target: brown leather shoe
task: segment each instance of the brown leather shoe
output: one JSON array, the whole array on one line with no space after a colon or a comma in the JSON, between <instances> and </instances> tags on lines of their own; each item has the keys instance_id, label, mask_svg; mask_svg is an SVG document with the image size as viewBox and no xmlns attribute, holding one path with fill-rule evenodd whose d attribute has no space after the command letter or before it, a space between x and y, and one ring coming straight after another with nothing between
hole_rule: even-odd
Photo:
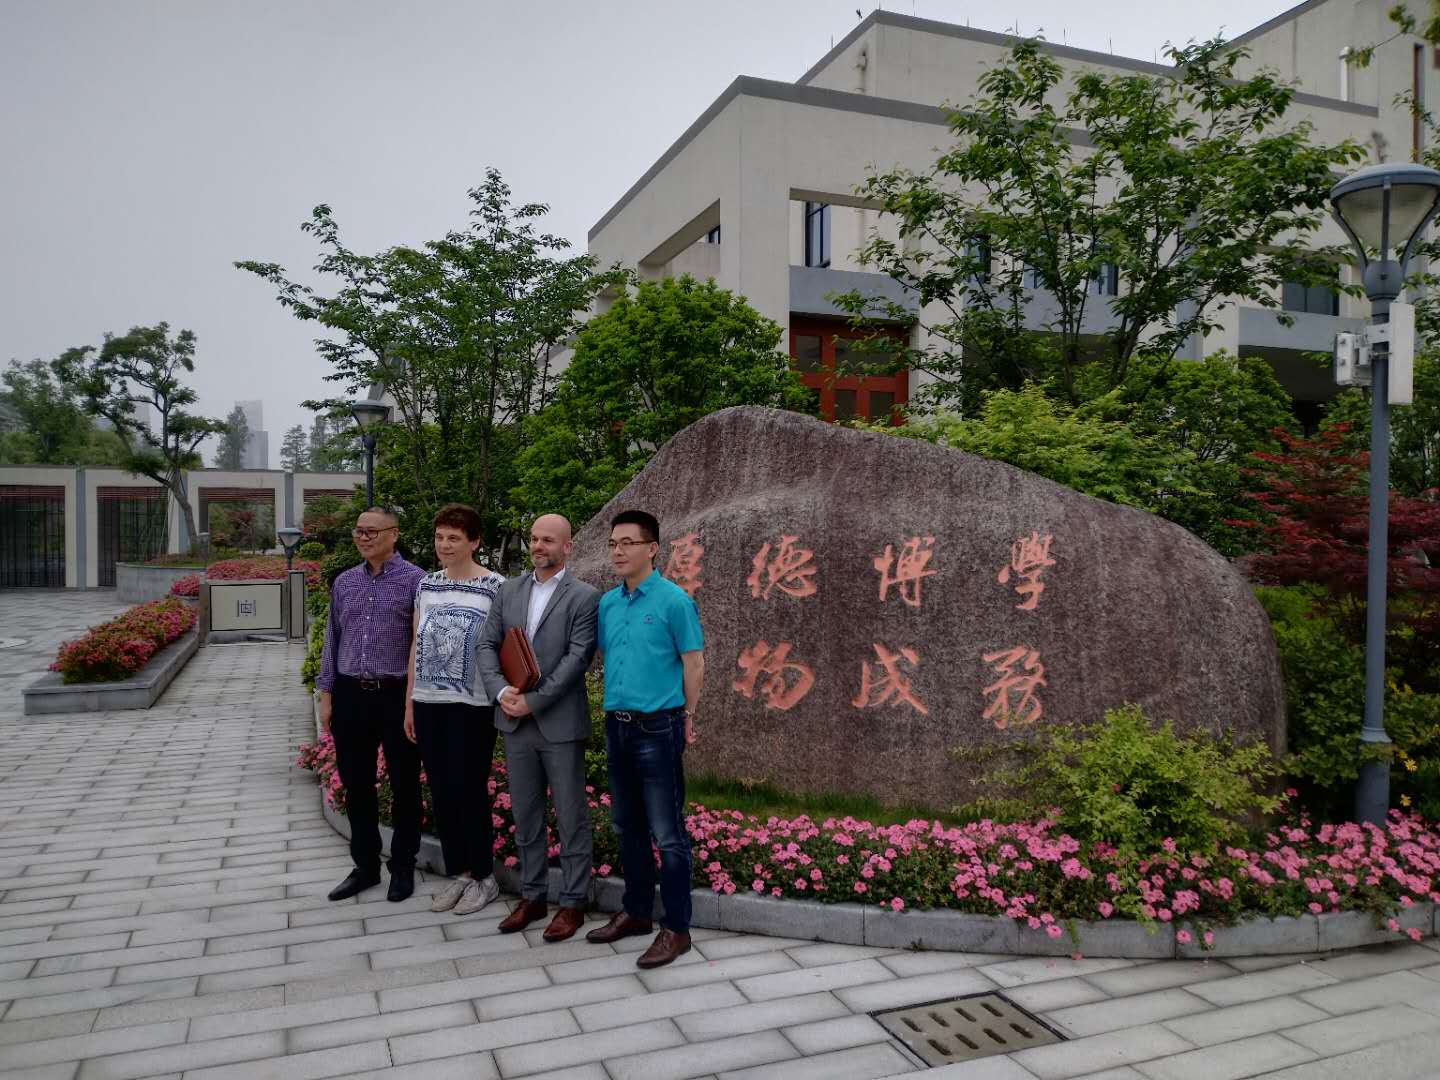
<instances>
[{"instance_id":1,"label":"brown leather shoe","mask_svg":"<svg viewBox=\"0 0 1440 1080\"><path fill-rule=\"evenodd\" d=\"M633 918L622 910L613 915L604 926L589 931L586 936L586 940L593 943L611 943L624 937L646 935L652 932L652 921Z\"/></svg>"},{"instance_id":2,"label":"brown leather shoe","mask_svg":"<svg viewBox=\"0 0 1440 1080\"><path fill-rule=\"evenodd\" d=\"M651 945L637 960L637 967L644 969L656 968L668 964L691 949L691 939L689 934L677 932L662 928Z\"/></svg>"},{"instance_id":3,"label":"brown leather shoe","mask_svg":"<svg viewBox=\"0 0 1440 1080\"><path fill-rule=\"evenodd\" d=\"M499 923L498 930L502 933L513 933L523 930L532 923L544 918L549 912L545 900L526 900L522 899L506 918Z\"/></svg>"},{"instance_id":4,"label":"brown leather shoe","mask_svg":"<svg viewBox=\"0 0 1440 1080\"><path fill-rule=\"evenodd\" d=\"M583 911L577 907L567 907L561 906L557 911L554 917L544 931L542 936L544 941L553 943L565 940L573 936L583 924L584 920Z\"/></svg>"}]
</instances>

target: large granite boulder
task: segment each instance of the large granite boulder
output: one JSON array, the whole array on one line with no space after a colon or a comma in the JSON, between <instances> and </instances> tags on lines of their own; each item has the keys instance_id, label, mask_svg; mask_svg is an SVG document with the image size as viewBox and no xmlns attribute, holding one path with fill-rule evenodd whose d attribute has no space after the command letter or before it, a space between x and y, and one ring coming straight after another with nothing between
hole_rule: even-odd
<instances>
[{"instance_id":1,"label":"large granite boulder","mask_svg":"<svg viewBox=\"0 0 1440 1080\"><path fill-rule=\"evenodd\" d=\"M1094 499L1020 469L921 441L845 429L792 413L746 406L713 414L680 433L577 537L573 572L603 589L617 584L604 550L611 516L625 509L646 509L662 523L659 568L696 598L705 632L706 675L697 742L687 754L689 770L770 782L789 790L846 790L945 807L985 791L986 765L949 751L1008 741L1038 721L1086 722L1123 703L1136 702L1153 718L1172 718L1179 728L1262 736L1277 750L1283 743L1283 692L1278 657L1266 617L1243 578L1219 554L1184 529L1144 512Z\"/></svg>"}]
</instances>

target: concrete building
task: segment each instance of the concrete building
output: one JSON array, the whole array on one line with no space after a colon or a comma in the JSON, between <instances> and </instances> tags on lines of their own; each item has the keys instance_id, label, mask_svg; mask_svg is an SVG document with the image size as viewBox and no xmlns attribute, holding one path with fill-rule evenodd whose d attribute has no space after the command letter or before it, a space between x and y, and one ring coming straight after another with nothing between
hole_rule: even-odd
<instances>
[{"instance_id":1,"label":"concrete building","mask_svg":"<svg viewBox=\"0 0 1440 1080\"><path fill-rule=\"evenodd\" d=\"M268 432L265 428L263 416L263 401L259 400L236 401L236 407L240 409L245 416L248 432L247 440L242 452L241 464L243 469L256 469L265 470L270 468Z\"/></svg>"},{"instance_id":2,"label":"concrete building","mask_svg":"<svg viewBox=\"0 0 1440 1080\"><path fill-rule=\"evenodd\" d=\"M0 589L24 587L81 588L114 586L116 562L143 561L163 552L181 552L183 531L177 502L154 481L115 468L30 465L0 467ZM211 504L239 504L264 507L277 526L302 526L306 504L321 496L335 495L348 500L364 481L362 473L289 473L268 470L232 471L201 469L186 473L187 493L200 530L204 530Z\"/></svg>"},{"instance_id":3,"label":"concrete building","mask_svg":"<svg viewBox=\"0 0 1440 1080\"><path fill-rule=\"evenodd\" d=\"M835 380L825 376L854 335L826 295L855 289L912 304L892 280L860 266L853 254L871 230L894 227L854 192L873 170L929 168L950 139L941 103L971 100L982 72L1005 59L1017 38L884 11L871 13L794 83L739 76L589 231L589 250L603 266L617 261L652 279L688 273L736 292L788 330L785 340L805 381L821 392L823 414L881 416L915 390L917 374ZM1243 75L1263 67L1276 70L1299 89L1286 121L1309 120L1317 140L1332 144L1348 137L1371 148L1371 160L1407 160L1419 152L1424 132L1394 97L1412 90L1423 104L1440 93L1440 53L1412 35L1397 35L1378 0L1310 0L1232 40L1250 51ZM1186 350L1192 358L1220 350L1267 358L1303 412L1335 393L1327 373L1305 359L1308 352L1330 350L1335 332L1360 325L1366 304L1324 289L1285 288L1281 301L1293 324L1285 327L1270 309L1241 305L1214 313L1221 326ZM1045 47L1073 75L1077 73L1173 75L1173 67L1048 43ZM1346 49L1381 42L1366 69L1345 64ZM1320 243L1345 243L1339 228L1327 221ZM1044 327L1045 304L1037 292L1032 330ZM1096 333L1108 326L1109 309L1096 310Z\"/></svg>"}]
</instances>

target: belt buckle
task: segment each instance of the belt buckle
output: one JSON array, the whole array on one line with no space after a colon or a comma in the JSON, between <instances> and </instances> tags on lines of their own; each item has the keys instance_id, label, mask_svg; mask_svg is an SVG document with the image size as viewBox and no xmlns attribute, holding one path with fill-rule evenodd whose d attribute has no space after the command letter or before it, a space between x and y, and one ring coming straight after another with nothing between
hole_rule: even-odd
<instances>
[{"instance_id":1,"label":"belt buckle","mask_svg":"<svg viewBox=\"0 0 1440 1080\"><path fill-rule=\"evenodd\" d=\"M635 717L631 711L625 710L617 710L613 712L618 722L626 723L635 723Z\"/></svg>"},{"instance_id":2,"label":"belt buckle","mask_svg":"<svg viewBox=\"0 0 1440 1080\"><path fill-rule=\"evenodd\" d=\"M378 678L371 678L361 677L359 681L361 690L380 690L380 682Z\"/></svg>"}]
</instances>

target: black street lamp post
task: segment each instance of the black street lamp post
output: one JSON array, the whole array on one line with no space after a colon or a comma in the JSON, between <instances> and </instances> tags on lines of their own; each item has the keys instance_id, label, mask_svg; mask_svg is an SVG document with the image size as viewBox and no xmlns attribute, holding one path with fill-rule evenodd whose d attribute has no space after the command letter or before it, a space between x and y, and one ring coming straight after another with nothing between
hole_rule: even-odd
<instances>
[{"instance_id":1,"label":"black street lamp post","mask_svg":"<svg viewBox=\"0 0 1440 1080\"><path fill-rule=\"evenodd\" d=\"M303 534L301 529L293 527L284 527L276 530L277 536L283 548L287 561L287 571L293 569L293 559L296 549Z\"/></svg>"},{"instance_id":2,"label":"black street lamp post","mask_svg":"<svg viewBox=\"0 0 1440 1080\"><path fill-rule=\"evenodd\" d=\"M376 444L376 429L390 418L391 407L380 400L366 399L353 402L350 409L351 414L360 430L365 457L366 489L366 508L374 504L373 479L374 456Z\"/></svg>"},{"instance_id":3,"label":"black street lamp post","mask_svg":"<svg viewBox=\"0 0 1440 1080\"><path fill-rule=\"evenodd\" d=\"M1371 412L1367 586L1366 675L1362 748L1388 748L1391 743L1383 723L1388 539L1390 362L1388 329L1377 335L1375 328L1389 325L1392 305L1401 294L1407 264L1424 229L1440 208L1440 172L1418 164L1394 163L1367 167L1338 182L1329 194L1333 216L1350 239L1358 255L1364 289L1371 304L1370 349ZM1356 819L1382 825L1389 810L1389 756L1375 752L1362 757L1356 791Z\"/></svg>"}]
</instances>

